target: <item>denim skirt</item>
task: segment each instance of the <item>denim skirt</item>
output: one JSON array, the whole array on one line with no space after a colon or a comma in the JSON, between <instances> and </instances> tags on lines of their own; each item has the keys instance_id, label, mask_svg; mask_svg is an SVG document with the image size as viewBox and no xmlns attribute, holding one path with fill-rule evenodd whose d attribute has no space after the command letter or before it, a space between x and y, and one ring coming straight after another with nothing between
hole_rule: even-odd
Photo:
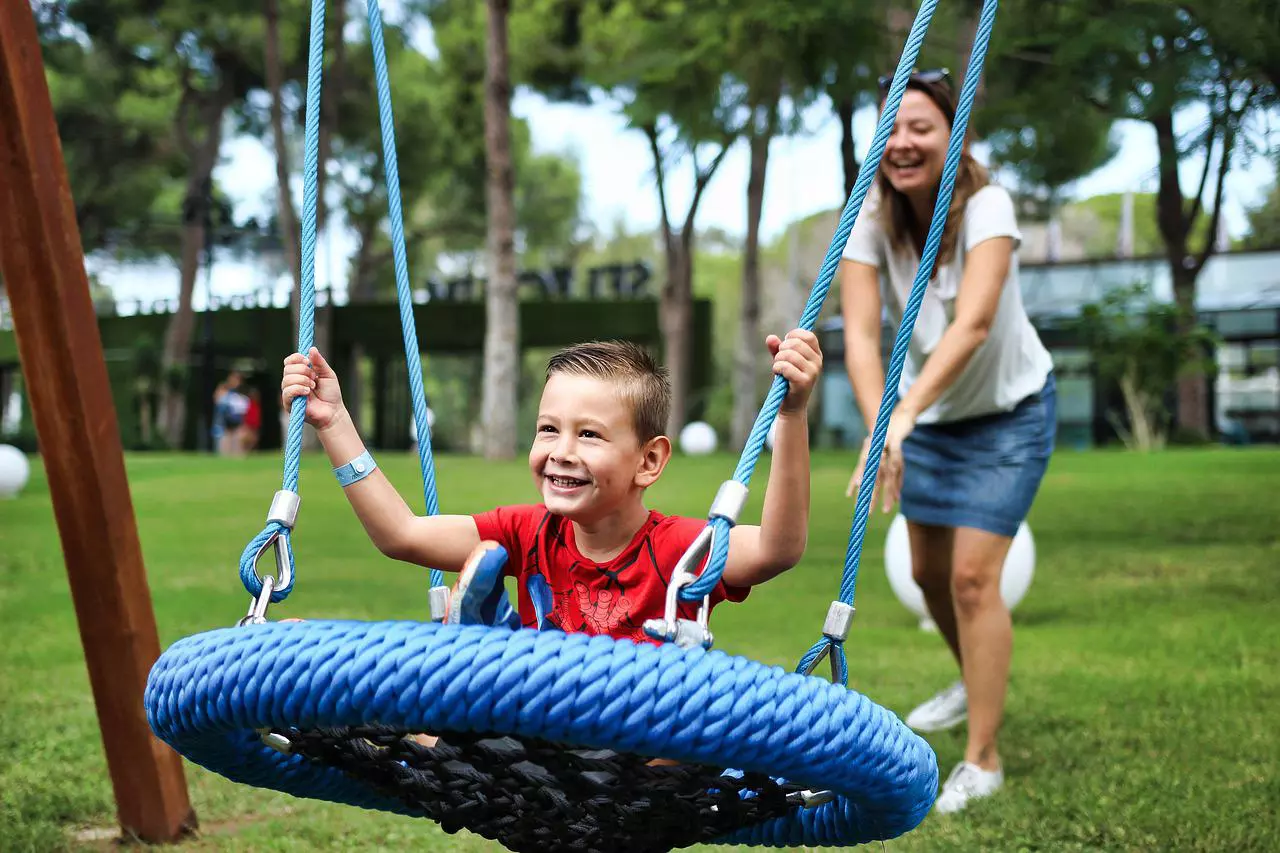
<instances>
[{"instance_id":1,"label":"denim skirt","mask_svg":"<svg viewBox=\"0 0 1280 853\"><path fill-rule=\"evenodd\" d=\"M1012 411L951 422L917 425L903 444L904 465L900 512L911 522L934 526L975 528L1012 538L1029 511L1046 470L1056 437L1056 388L1054 375L1050 372L1042 389L1018 403Z\"/></svg>"}]
</instances>

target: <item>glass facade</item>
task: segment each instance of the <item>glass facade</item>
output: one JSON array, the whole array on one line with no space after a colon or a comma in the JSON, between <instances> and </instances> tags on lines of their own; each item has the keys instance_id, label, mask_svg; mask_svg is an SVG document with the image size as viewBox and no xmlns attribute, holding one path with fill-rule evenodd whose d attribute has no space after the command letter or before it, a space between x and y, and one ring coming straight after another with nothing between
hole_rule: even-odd
<instances>
[{"instance_id":1,"label":"glass facade","mask_svg":"<svg viewBox=\"0 0 1280 853\"><path fill-rule=\"evenodd\" d=\"M1218 372L1212 389L1213 423L1226 442L1280 442L1280 251L1225 254L1213 257L1199 275L1197 299L1202 321L1215 330L1222 342L1216 353ZM1157 258L1048 265L1021 265L1020 278L1025 305L1054 359L1058 391L1059 449L1083 449L1107 440L1114 432L1108 412L1114 408L1115 389L1098 387L1088 352L1074 340L1068 323L1083 305L1101 298L1109 290L1145 281L1157 298L1172 299L1171 278L1166 260ZM831 446L857 446L867 435L844 367L842 323L838 317L822 326L825 371L822 381L818 441ZM892 347L892 330L885 324L881 346L886 359Z\"/></svg>"}]
</instances>

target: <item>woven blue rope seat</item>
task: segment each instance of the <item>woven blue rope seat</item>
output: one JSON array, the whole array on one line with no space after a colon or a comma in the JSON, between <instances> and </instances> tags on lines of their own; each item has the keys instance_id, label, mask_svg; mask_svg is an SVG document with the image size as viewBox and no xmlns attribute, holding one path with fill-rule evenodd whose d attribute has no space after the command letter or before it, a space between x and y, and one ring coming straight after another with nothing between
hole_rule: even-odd
<instances>
[{"instance_id":1,"label":"woven blue rope seat","mask_svg":"<svg viewBox=\"0 0 1280 853\"><path fill-rule=\"evenodd\" d=\"M468 816L455 798L453 821L395 793L394 783L379 791L342 769L264 744L264 731L296 740L299 732L377 726L396 733L470 734L495 734L553 744L550 754L564 753L568 746L678 760L678 767L640 765L655 779L689 780L688 765L699 788L729 767L743 773L786 779L790 792L760 811L743 810L736 821L723 796L692 807L702 818L690 821L687 790L679 813L661 809L670 797L648 803L615 796L633 780L602 780L594 798L609 821L592 820L592 797L578 798L555 816L538 794L556 786L534 773L516 779L504 793L486 789L468 827L515 850L667 850L705 841L763 845L847 845L895 837L913 829L928 812L937 790L937 766L931 748L892 714L856 692L837 685L717 651L639 644L586 635L407 622L321 621L220 629L182 639L165 652L152 670L145 701L155 734L195 763L240 782L311 798L438 819L448 829L462 828ZM512 821L511 799L533 812L534 820ZM728 796L748 805L758 791L731 789ZM817 791L834 793L833 800L805 807ZM538 835L550 815L554 826ZM629 814L619 820L619 802Z\"/></svg>"}]
</instances>

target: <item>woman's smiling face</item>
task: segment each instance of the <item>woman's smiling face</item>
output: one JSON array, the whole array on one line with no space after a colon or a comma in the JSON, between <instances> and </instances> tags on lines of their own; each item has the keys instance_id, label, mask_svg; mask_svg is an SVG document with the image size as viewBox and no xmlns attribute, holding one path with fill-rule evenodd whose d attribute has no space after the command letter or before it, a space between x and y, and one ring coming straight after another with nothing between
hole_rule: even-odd
<instances>
[{"instance_id":1,"label":"woman's smiling face","mask_svg":"<svg viewBox=\"0 0 1280 853\"><path fill-rule=\"evenodd\" d=\"M881 162L881 171L896 190L908 196L932 196L939 185L944 167L950 132L950 127L946 115L929 96L919 90L908 89L901 104Z\"/></svg>"}]
</instances>

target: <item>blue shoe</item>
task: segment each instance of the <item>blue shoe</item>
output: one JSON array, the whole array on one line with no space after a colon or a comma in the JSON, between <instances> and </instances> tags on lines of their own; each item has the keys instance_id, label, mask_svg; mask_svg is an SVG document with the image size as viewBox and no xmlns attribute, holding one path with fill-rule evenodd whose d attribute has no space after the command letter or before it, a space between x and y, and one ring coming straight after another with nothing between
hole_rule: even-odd
<instances>
[{"instance_id":1,"label":"blue shoe","mask_svg":"<svg viewBox=\"0 0 1280 853\"><path fill-rule=\"evenodd\" d=\"M444 623L453 625L476 624L518 630L521 626L518 614L510 604L503 581L503 570L507 560L507 551L495 542L487 541L482 543L473 551L452 590Z\"/></svg>"}]
</instances>

